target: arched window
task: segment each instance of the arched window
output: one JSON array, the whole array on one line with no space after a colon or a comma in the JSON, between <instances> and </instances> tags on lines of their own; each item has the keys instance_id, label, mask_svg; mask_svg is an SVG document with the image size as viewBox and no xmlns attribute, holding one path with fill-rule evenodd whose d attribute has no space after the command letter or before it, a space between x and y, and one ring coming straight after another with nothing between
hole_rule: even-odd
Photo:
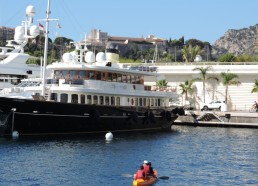
<instances>
[{"instance_id":1,"label":"arched window","mask_svg":"<svg viewBox=\"0 0 258 186\"><path fill-rule=\"evenodd\" d=\"M119 106L120 106L120 97L116 97L116 105Z\"/></svg>"},{"instance_id":2,"label":"arched window","mask_svg":"<svg viewBox=\"0 0 258 186\"><path fill-rule=\"evenodd\" d=\"M50 100L55 101L57 101L57 95L58 97L57 93L51 93Z\"/></svg>"},{"instance_id":3,"label":"arched window","mask_svg":"<svg viewBox=\"0 0 258 186\"><path fill-rule=\"evenodd\" d=\"M98 102L98 97L99 96L95 95L93 97L93 104L96 104L97 106Z\"/></svg>"},{"instance_id":4,"label":"arched window","mask_svg":"<svg viewBox=\"0 0 258 186\"><path fill-rule=\"evenodd\" d=\"M71 103L78 103L78 95L76 94L72 94L71 99Z\"/></svg>"},{"instance_id":5,"label":"arched window","mask_svg":"<svg viewBox=\"0 0 258 186\"><path fill-rule=\"evenodd\" d=\"M87 104L92 104L91 97L91 95L87 95Z\"/></svg>"},{"instance_id":6,"label":"arched window","mask_svg":"<svg viewBox=\"0 0 258 186\"><path fill-rule=\"evenodd\" d=\"M68 94L63 93L63 94L60 95L60 102L67 103L68 101Z\"/></svg>"},{"instance_id":7,"label":"arched window","mask_svg":"<svg viewBox=\"0 0 258 186\"><path fill-rule=\"evenodd\" d=\"M85 95L81 94L81 104L85 104Z\"/></svg>"},{"instance_id":8,"label":"arched window","mask_svg":"<svg viewBox=\"0 0 258 186\"><path fill-rule=\"evenodd\" d=\"M111 98L111 105L115 105L115 97L113 95Z\"/></svg>"}]
</instances>

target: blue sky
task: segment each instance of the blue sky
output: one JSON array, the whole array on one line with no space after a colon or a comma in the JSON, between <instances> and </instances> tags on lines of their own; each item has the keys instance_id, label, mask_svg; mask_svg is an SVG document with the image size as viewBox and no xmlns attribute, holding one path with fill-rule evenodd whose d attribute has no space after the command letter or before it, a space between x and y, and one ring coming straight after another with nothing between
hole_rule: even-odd
<instances>
[{"instance_id":1,"label":"blue sky","mask_svg":"<svg viewBox=\"0 0 258 186\"><path fill-rule=\"evenodd\" d=\"M52 22L50 29L50 37L53 39L57 31L60 36L68 37L76 41L83 39L84 35L89 33L92 28L97 28L104 32L108 32L111 36L146 37L151 34L161 38L170 39L178 39L184 36L185 40L192 39L197 39L210 42L212 44L223 35L229 29L240 29L252 26L258 23L258 0L176 0L129 0L125 1L119 0L101 0L97 1L81 0L51 0L51 18L60 18L61 29L56 28L57 23ZM0 13L0 26L14 27L18 26L25 17L25 10L28 4L34 5L37 13L34 20L38 19L45 18L45 14L47 5L47 0L1 0Z\"/></svg>"}]
</instances>

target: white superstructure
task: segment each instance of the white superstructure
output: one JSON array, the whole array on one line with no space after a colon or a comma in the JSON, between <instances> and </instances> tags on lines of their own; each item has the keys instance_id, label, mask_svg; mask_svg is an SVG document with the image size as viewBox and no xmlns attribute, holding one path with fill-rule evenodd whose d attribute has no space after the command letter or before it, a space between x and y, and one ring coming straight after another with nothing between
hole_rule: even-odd
<instances>
[{"instance_id":1,"label":"white superstructure","mask_svg":"<svg viewBox=\"0 0 258 186\"><path fill-rule=\"evenodd\" d=\"M17 84L23 79L28 78L32 78L40 77L40 66L36 65L31 65L25 64L30 57L30 55L24 53L24 48L27 43L29 38L35 38L39 33L39 29L36 25L32 25L33 17L35 13L35 9L33 6L29 5L26 10L26 14L27 20L23 21L21 26L16 26L15 31L14 40L9 40L5 47L0 47L0 90L7 87L12 87Z\"/></svg>"}]
</instances>

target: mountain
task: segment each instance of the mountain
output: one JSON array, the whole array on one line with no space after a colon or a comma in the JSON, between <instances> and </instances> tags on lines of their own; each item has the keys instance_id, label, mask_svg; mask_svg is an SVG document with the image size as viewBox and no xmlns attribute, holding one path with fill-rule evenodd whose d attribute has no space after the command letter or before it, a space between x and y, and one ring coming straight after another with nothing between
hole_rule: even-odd
<instances>
[{"instance_id":1,"label":"mountain","mask_svg":"<svg viewBox=\"0 0 258 186\"><path fill-rule=\"evenodd\" d=\"M258 42L257 43L256 38L258 34L258 24L255 25L248 28L236 29L230 29L220 38L216 41L212 47L213 49L212 54L215 58L223 54L227 53L231 53L235 55L250 54L258 54L258 50L256 50L256 49Z\"/></svg>"}]
</instances>

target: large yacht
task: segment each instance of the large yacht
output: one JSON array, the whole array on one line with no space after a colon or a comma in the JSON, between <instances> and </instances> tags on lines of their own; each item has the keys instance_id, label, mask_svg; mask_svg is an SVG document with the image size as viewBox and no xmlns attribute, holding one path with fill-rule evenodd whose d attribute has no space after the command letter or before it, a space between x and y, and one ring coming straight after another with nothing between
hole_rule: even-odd
<instances>
[{"instance_id":1,"label":"large yacht","mask_svg":"<svg viewBox=\"0 0 258 186\"><path fill-rule=\"evenodd\" d=\"M107 48L105 53L101 52L96 55L87 49L86 45L82 43L76 43L76 50L72 52L64 54L62 62L56 62L46 67L51 71L51 76L42 81L24 81L18 86L14 88L6 89L3 97L0 97L1 123L2 135L11 135L15 132L21 135L42 135L65 134L78 134L108 132L122 132L152 130L165 130L170 129L173 122L180 114L184 114L183 109L169 107L169 99L176 99L177 94L167 89L159 89L155 87L144 85L144 78L147 76L158 76L156 67L143 68L125 67L119 63L119 50L115 44L110 44ZM48 30L46 30L46 40L48 37ZM48 23L49 14L45 22ZM47 14L51 13L48 8Z\"/></svg>"}]
</instances>

